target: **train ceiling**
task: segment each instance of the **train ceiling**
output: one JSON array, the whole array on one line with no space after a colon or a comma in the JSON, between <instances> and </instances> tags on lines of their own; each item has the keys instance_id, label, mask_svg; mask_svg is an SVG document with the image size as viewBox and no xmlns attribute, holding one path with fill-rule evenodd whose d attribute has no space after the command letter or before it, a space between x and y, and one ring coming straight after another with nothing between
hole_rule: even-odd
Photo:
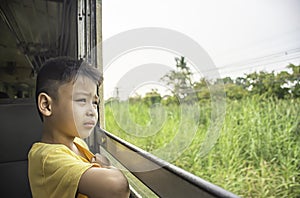
<instances>
[{"instance_id":1,"label":"train ceiling","mask_svg":"<svg viewBox=\"0 0 300 198\"><path fill-rule=\"evenodd\" d=\"M77 35L76 20L76 1L68 0L0 0L0 68L6 68L5 71L10 72L16 67L29 67L33 69L33 71L37 71L41 64L48 58L60 55L76 56L76 39Z\"/></svg>"}]
</instances>

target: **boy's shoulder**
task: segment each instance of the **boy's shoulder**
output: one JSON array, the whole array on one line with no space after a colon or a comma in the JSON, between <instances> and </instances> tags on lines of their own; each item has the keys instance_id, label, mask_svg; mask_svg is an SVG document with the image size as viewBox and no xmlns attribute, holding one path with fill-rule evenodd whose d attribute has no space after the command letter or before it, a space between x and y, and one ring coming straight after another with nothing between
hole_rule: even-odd
<instances>
[{"instance_id":1,"label":"boy's shoulder","mask_svg":"<svg viewBox=\"0 0 300 198\"><path fill-rule=\"evenodd\" d=\"M37 142L33 144L28 154L28 160L30 160L33 158L38 158L36 157L45 158L47 155L52 154L53 154L59 151L63 152L67 152L67 154L69 149L64 145L62 144L49 144L41 142Z\"/></svg>"},{"instance_id":2,"label":"boy's shoulder","mask_svg":"<svg viewBox=\"0 0 300 198\"><path fill-rule=\"evenodd\" d=\"M49 155L57 153L63 153L68 155L72 155L76 156L76 154L71 151L68 147L62 144L50 144L41 142L37 142L33 144L28 154L28 158L29 160L34 157L38 157L44 158L48 156ZM75 137L74 142L78 144L88 150L89 150L88 146L87 145L83 139Z\"/></svg>"}]
</instances>

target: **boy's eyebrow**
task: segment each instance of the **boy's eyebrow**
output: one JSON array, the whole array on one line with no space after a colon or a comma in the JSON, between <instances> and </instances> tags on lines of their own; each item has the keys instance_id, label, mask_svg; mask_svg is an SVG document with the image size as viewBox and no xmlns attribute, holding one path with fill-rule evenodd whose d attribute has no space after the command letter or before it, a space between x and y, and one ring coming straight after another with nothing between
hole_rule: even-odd
<instances>
[{"instance_id":1,"label":"boy's eyebrow","mask_svg":"<svg viewBox=\"0 0 300 198\"><path fill-rule=\"evenodd\" d=\"M92 96L92 94L88 92L84 92L83 91L79 92L75 92L74 95L79 95ZM98 99L99 97L97 94L93 96L96 96L94 97Z\"/></svg>"}]
</instances>

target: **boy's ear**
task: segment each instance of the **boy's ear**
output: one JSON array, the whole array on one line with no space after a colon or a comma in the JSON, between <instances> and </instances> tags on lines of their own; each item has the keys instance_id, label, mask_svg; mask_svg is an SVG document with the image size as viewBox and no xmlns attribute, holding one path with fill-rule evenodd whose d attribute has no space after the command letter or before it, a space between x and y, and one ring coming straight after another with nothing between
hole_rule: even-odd
<instances>
[{"instance_id":1,"label":"boy's ear","mask_svg":"<svg viewBox=\"0 0 300 198\"><path fill-rule=\"evenodd\" d=\"M51 97L47 94L43 92L38 95L38 106L39 110L43 115L47 117L51 115L52 113L52 102L53 102Z\"/></svg>"}]
</instances>

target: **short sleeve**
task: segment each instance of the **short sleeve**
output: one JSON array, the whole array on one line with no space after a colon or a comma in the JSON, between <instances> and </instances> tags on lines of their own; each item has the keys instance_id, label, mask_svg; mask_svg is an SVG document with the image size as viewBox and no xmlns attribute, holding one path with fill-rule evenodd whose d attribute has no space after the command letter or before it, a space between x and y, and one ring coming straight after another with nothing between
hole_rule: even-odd
<instances>
[{"instance_id":1,"label":"short sleeve","mask_svg":"<svg viewBox=\"0 0 300 198\"><path fill-rule=\"evenodd\" d=\"M43 162L43 173L44 175L43 180L43 185L47 186L47 190L51 191L47 193L53 197L75 197L78 188L78 184L82 174L88 169L93 166L91 163L84 162L73 152L66 149L56 149L50 152L49 152Z\"/></svg>"}]
</instances>

